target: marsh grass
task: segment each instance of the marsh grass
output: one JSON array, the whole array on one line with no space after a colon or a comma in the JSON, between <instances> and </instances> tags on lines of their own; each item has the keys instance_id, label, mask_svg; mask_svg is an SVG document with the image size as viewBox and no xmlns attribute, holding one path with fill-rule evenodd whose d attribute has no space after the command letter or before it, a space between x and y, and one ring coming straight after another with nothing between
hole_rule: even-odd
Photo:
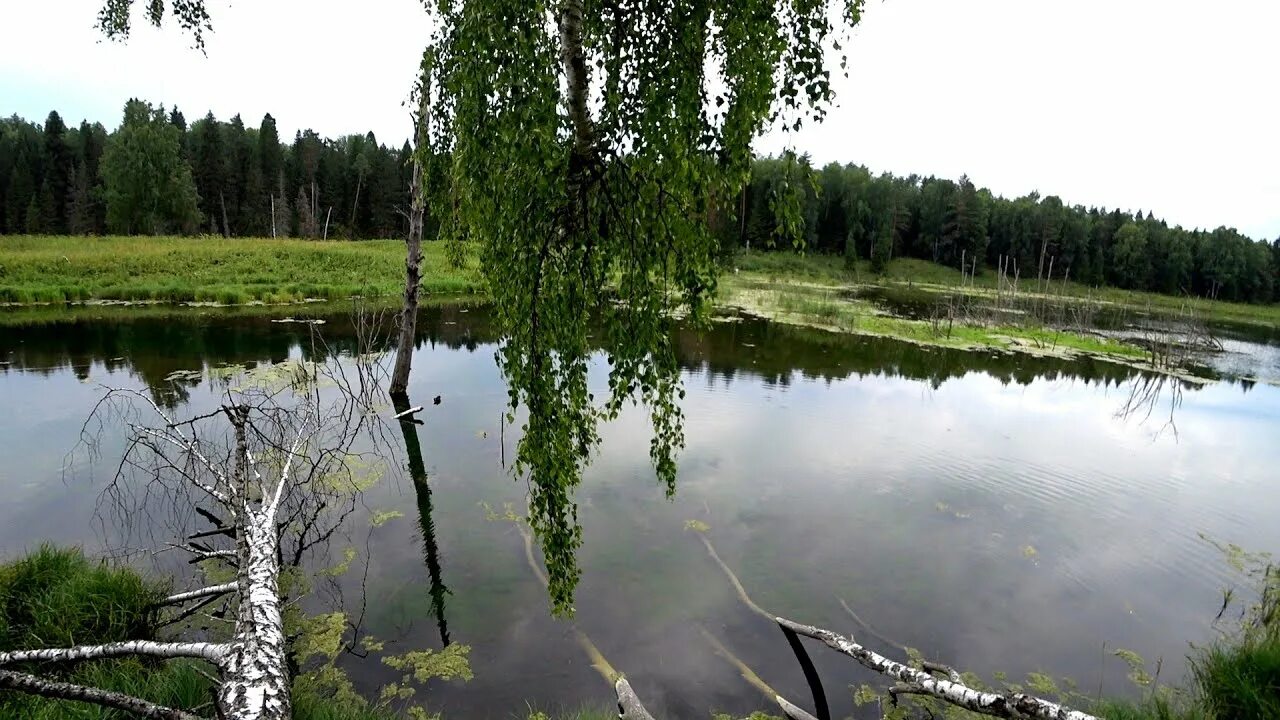
<instances>
[{"instance_id":1,"label":"marsh grass","mask_svg":"<svg viewBox=\"0 0 1280 720\"><path fill-rule=\"evenodd\" d=\"M883 275L871 273L869 260L851 263L839 256L782 252L744 251L733 257L729 266L739 272L760 275L777 280L787 279L845 284L858 283L918 286L922 289L951 292L963 286L967 294L984 297L994 295L997 280L995 270L980 268L977 276L965 276L957 269L914 258L898 258L891 261ZM1259 305L1128 290L1112 287L1093 287L1056 277L1048 286L1047 295L1052 298L1085 299L1121 306L1143 312L1154 310L1177 314L1191 313L1209 321L1272 327L1280 323L1280 305ZM1036 278L1024 276L1020 282L1020 297L1035 297Z\"/></svg>"},{"instance_id":2,"label":"marsh grass","mask_svg":"<svg viewBox=\"0 0 1280 720\"><path fill-rule=\"evenodd\" d=\"M251 302L282 303L310 299L395 296L403 290L405 252L403 242L392 240L349 242L250 238L109 237L21 236L0 238L0 303L30 304L110 300L241 304ZM480 292L482 286L476 260L469 256L461 268L451 267L440 243L426 243L423 248L422 287L427 293L460 294Z\"/></svg>"},{"instance_id":3,"label":"marsh grass","mask_svg":"<svg viewBox=\"0 0 1280 720\"><path fill-rule=\"evenodd\" d=\"M802 325L842 332L896 338L924 345L962 349L1014 350L1052 356L1066 356L1077 353L1135 361L1147 358L1150 353L1142 347L1099 335L1065 331L1034 325L989 324L960 320L939 324L926 320L917 320L888 314L867 300L852 296L846 287L820 284L832 278L809 276L804 281L793 278L773 279L754 274L733 274L721 281L721 301L750 313L789 324Z\"/></svg>"}]
</instances>

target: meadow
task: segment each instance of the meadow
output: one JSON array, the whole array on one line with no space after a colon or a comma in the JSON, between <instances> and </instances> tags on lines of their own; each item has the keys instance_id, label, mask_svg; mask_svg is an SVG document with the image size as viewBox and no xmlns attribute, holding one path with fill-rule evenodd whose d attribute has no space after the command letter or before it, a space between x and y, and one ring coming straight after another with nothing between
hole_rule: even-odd
<instances>
[{"instance_id":1,"label":"meadow","mask_svg":"<svg viewBox=\"0 0 1280 720\"><path fill-rule=\"evenodd\" d=\"M396 240L352 241L315 241L286 239L240 238L0 236L0 303L23 304L98 301L144 301L233 304L295 302L310 299L334 300L358 296L373 297L398 295L403 290L405 243ZM423 249L423 290L428 293L463 294L480 292L483 287L475 260L470 258L461 268L450 267L440 243L426 243Z\"/></svg>"}]
</instances>

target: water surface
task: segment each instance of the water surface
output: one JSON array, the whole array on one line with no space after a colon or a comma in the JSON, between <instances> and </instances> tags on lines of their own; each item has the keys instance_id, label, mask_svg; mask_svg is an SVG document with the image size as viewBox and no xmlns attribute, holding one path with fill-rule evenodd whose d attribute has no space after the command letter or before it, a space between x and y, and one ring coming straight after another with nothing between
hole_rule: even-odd
<instances>
[{"instance_id":1,"label":"water surface","mask_svg":"<svg viewBox=\"0 0 1280 720\"><path fill-rule=\"evenodd\" d=\"M458 717L509 718L527 710L608 705L612 696L575 639L573 626L587 634L659 717L703 717L712 709L745 713L767 703L705 639L707 632L791 700L809 705L808 689L781 633L743 606L687 521L706 522L709 538L758 603L772 612L857 635L879 651L896 652L861 631L841 606L842 599L880 635L963 669L1018 677L1035 670L1124 693L1126 668L1115 657L1104 661L1103 643L1164 660L1164 679L1180 677L1189 642L1207 640L1231 573L1202 533L1255 550L1279 550L1280 388L1233 381L1153 386L1136 371L1104 363L928 349L889 340L843 337L744 320L676 334L685 383L686 446L675 499L667 500L648 463L648 420L638 410L603 428L604 442L578 493L585 536L575 621L555 621L511 523L486 520L483 505L521 507L526 489L502 467L516 442L512 429L499 427L507 391L493 360L495 339L483 307L449 306L424 310L409 396L427 408L417 432L428 485L410 482L407 456L364 500L370 511L397 510L405 515L369 532L360 517L332 553L352 545L368 563L366 629L397 650L440 646L444 637L473 646L474 681L430 685L430 707ZM97 505L117 449L104 444L96 468L71 451L103 384L147 388L179 414L214 405L224 386L173 372L352 352L353 328L341 314L320 327L209 312L167 317L71 321L0 330L0 493L0 552L8 557L45 539L101 549L122 537ZM835 717L855 712L846 685L876 680L851 662L813 646ZM393 678L376 660L350 660L346 666L365 690ZM1234 346L1246 367L1276 363L1274 349Z\"/></svg>"}]
</instances>

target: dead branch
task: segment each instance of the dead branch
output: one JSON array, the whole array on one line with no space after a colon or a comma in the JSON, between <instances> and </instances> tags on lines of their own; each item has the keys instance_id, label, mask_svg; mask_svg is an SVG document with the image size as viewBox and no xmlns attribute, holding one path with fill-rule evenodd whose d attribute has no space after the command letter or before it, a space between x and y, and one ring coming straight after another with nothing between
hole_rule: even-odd
<instances>
[{"instance_id":1,"label":"dead branch","mask_svg":"<svg viewBox=\"0 0 1280 720\"><path fill-rule=\"evenodd\" d=\"M227 645L201 642L191 643L178 642L172 643L139 640L97 645L0 652L0 666L23 662L67 662L104 659L131 656L146 656L164 658L191 658L208 660L218 664L227 653Z\"/></svg>"},{"instance_id":2,"label":"dead branch","mask_svg":"<svg viewBox=\"0 0 1280 720\"><path fill-rule=\"evenodd\" d=\"M184 711L163 706L118 692L110 691L41 678L33 675L0 669L0 689L12 690L54 699L84 702L120 710L150 720L202 720L198 716Z\"/></svg>"},{"instance_id":3,"label":"dead branch","mask_svg":"<svg viewBox=\"0 0 1280 720\"><path fill-rule=\"evenodd\" d=\"M851 639L827 630L777 617L775 621L782 627L804 636L818 640L835 650L851 657L867 668L898 681L901 685L895 685L891 694L908 693L928 695L965 709L991 716L1020 720L1031 718L1038 720L1099 720L1096 717L1043 699L1022 693L995 693L976 690L950 677L944 679L935 677L928 672L886 658L863 647Z\"/></svg>"},{"instance_id":4,"label":"dead branch","mask_svg":"<svg viewBox=\"0 0 1280 720\"><path fill-rule=\"evenodd\" d=\"M174 594L156 604L159 606L164 606L182 603L190 600L209 597L217 597L235 591L237 587L236 583L227 583L219 585L210 586L190 591Z\"/></svg>"}]
</instances>

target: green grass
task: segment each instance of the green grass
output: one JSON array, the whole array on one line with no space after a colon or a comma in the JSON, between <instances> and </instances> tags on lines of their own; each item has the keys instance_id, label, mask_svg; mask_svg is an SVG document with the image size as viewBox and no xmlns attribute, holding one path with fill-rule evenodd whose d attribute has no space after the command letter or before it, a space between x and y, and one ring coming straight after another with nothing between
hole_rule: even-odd
<instances>
[{"instance_id":1,"label":"green grass","mask_svg":"<svg viewBox=\"0 0 1280 720\"><path fill-rule=\"evenodd\" d=\"M1126 361L1140 361L1150 356L1143 348L1101 336L1063 331L1036 325L991 325L938 322L910 319L887 314L869 301L851 296L846 286L826 284L833 276L810 273L800 277L781 277L750 273L726 275L721 282L721 301L751 313L789 324L810 326L834 331L895 338L925 345L963 349L985 348L1018 351L1051 356L1068 356L1074 353L1105 357Z\"/></svg>"},{"instance_id":2,"label":"green grass","mask_svg":"<svg viewBox=\"0 0 1280 720\"><path fill-rule=\"evenodd\" d=\"M164 587L144 581L137 573L88 560L78 551L42 545L29 555L0 568L0 650L46 646L57 647L75 644L95 644L125 639L152 639L154 635L146 619L148 606L164 596Z\"/></svg>"},{"instance_id":3,"label":"green grass","mask_svg":"<svg viewBox=\"0 0 1280 720\"><path fill-rule=\"evenodd\" d=\"M156 633L147 607L167 593L164 584L147 581L133 571L91 560L76 549L62 549L43 545L25 557L0 566L0 650L95 644L131 639L154 639ZM96 661L58 670L39 668L38 673L75 683L128 693L171 707L191 709L209 701L209 682L197 671L198 663L185 661L161 663L136 659ZM24 694L0 691L0 717L30 718L34 720L118 720L126 715L84 703L53 701ZM19 671L37 668L13 667Z\"/></svg>"},{"instance_id":4,"label":"green grass","mask_svg":"<svg viewBox=\"0 0 1280 720\"><path fill-rule=\"evenodd\" d=\"M170 592L165 583L149 581L131 569L89 559L78 549L42 545L25 556L0 565L0 651L104 643L130 639L156 639L156 631L150 606ZM162 661L129 658L82 663L68 668L9 666L5 669L30 672L78 684L118 691L170 707L211 715L212 683L200 670L211 671L206 664L185 660ZM52 700L0 689L0 718L22 718L26 720L124 720L132 716L87 703ZM336 702L320 693L294 692L294 720L402 720L404 716L391 709ZM547 715L529 711L526 715L544 720L601 720L617 716L606 709L584 708ZM512 718L524 718L527 713L513 714Z\"/></svg>"},{"instance_id":5,"label":"green grass","mask_svg":"<svg viewBox=\"0 0 1280 720\"><path fill-rule=\"evenodd\" d=\"M1268 631L1249 635L1237 642L1220 642L1202 651L1192 662L1196 686L1201 690L1203 707L1215 718L1280 718L1280 628L1273 628Z\"/></svg>"},{"instance_id":6,"label":"green grass","mask_svg":"<svg viewBox=\"0 0 1280 720\"><path fill-rule=\"evenodd\" d=\"M984 295L994 292L997 275L988 267L973 278L967 278L957 269L914 258L895 258L882 275L871 273L869 260L851 264L841 257L829 255L747 251L736 256L730 265L742 273L781 280L842 285L862 284L893 285L909 284L927 289L954 291L963 284L969 294ZM1153 310L1170 313L1192 313L1207 320L1274 327L1280 323L1280 305L1263 305L1227 302L1196 297L1174 296L1109 287L1094 287L1055 279L1045 291L1046 295L1073 298L1087 298L1143 311ZM1036 295L1035 278L1024 278L1019 281L1019 294L1029 297Z\"/></svg>"},{"instance_id":7,"label":"green grass","mask_svg":"<svg viewBox=\"0 0 1280 720\"><path fill-rule=\"evenodd\" d=\"M280 303L312 299L339 299L354 296L395 296L403 290L405 249L402 241L388 240L355 242L241 238L112 237L17 236L0 238L0 303L19 304L77 302L95 300L190 302L237 304L252 302ZM449 266L440 243L424 243L422 288L429 293L457 294L478 292L483 288L475 259L470 257L461 269Z\"/></svg>"}]
</instances>

